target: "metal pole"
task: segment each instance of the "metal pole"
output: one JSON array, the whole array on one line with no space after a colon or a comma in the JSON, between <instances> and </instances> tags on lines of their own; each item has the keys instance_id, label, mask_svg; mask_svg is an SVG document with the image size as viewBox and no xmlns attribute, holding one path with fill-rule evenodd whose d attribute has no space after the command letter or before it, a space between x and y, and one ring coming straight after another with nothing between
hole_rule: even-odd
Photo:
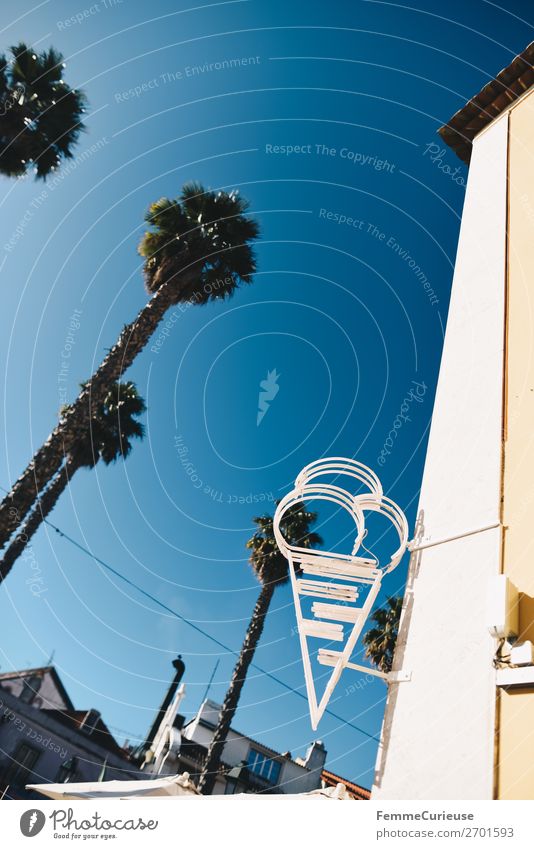
<instances>
[{"instance_id":1,"label":"metal pole","mask_svg":"<svg viewBox=\"0 0 534 849\"><path fill-rule=\"evenodd\" d=\"M207 698L210 689L217 669L220 662L218 658L215 664L215 665L208 683L201 703L203 703Z\"/></svg>"},{"instance_id":2,"label":"metal pole","mask_svg":"<svg viewBox=\"0 0 534 849\"><path fill-rule=\"evenodd\" d=\"M414 552L422 550L460 539L487 531L493 529L501 527L501 523L494 523L496 524L489 525L452 536L429 542L416 545L416 540L415 539L409 542L407 547L410 552Z\"/></svg>"}]
</instances>

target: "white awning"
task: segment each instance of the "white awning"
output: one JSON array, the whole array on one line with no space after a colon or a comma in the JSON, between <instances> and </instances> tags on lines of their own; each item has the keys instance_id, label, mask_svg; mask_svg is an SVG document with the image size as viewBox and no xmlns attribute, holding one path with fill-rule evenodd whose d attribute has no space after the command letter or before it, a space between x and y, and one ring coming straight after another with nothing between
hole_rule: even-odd
<instances>
[{"instance_id":1,"label":"white awning","mask_svg":"<svg viewBox=\"0 0 534 849\"><path fill-rule=\"evenodd\" d=\"M187 772L180 775L150 780L114 781L27 785L26 789L36 791L52 799L62 800L115 798L122 799L129 799L155 797L195 796L199 795Z\"/></svg>"}]
</instances>

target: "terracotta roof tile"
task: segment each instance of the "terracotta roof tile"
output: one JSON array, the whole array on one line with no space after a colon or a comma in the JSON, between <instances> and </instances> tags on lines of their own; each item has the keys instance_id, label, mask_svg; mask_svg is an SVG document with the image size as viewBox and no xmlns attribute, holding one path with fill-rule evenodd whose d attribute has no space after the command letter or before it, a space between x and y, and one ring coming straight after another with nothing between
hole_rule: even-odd
<instances>
[{"instance_id":1,"label":"terracotta roof tile","mask_svg":"<svg viewBox=\"0 0 534 849\"><path fill-rule=\"evenodd\" d=\"M370 800L371 794L370 790L367 789L329 771L323 769L321 776L323 781L327 787L335 787L339 782L346 786L347 790L352 797L357 800Z\"/></svg>"},{"instance_id":2,"label":"terracotta roof tile","mask_svg":"<svg viewBox=\"0 0 534 849\"><path fill-rule=\"evenodd\" d=\"M123 758L128 758L128 752L121 748L101 718L99 718L96 723L94 729L91 733L86 735L88 740L93 740L111 752ZM71 710L43 709L43 712L60 722L73 728L80 733L84 733L81 728L88 711L84 710Z\"/></svg>"},{"instance_id":3,"label":"terracotta roof tile","mask_svg":"<svg viewBox=\"0 0 534 849\"><path fill-rule=\"evenodd\" d=\"M526 91L534 85L534 41L519 55L464 106L442 127L438 131L444 142L454 150L461 160L469 164L474 137L502 113Z\"/></svg>"}]
</instances>

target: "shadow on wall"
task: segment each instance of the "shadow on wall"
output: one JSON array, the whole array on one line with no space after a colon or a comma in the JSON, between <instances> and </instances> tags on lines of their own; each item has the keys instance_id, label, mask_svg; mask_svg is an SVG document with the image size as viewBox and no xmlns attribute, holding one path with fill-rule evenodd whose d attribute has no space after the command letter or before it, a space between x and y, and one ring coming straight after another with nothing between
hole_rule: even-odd
<instances>
[{"instance_id":1,"label":"shadow on wall","mask_svg":"<svg viewBox=\"0 0 534 849\"><path fill-rule=\"evenodd\" d=\"M521 591L518 595L519 617L519 641L524 641L529 640L534 643L534 598Z\"/></svg>"},{"instance_id":2,"label":"shadow on wall","mask_svg":"<svg viewBox=\"0 0 534 849\"><path fill-rule=\"evenodd\" d=\"M411 555L401 617L392 668L393 672L401 671L403 667L406 648L413 608L413 586L419 574L422 551L416 551ZM393 720L399 687L402 683L389 683L381 737L381 741L374 782L374 786L380 788L390 742ZM414 541L417 545L424 537L424 512L422 509L418 515L415 526Z\"/></svg>"}]
</instances>

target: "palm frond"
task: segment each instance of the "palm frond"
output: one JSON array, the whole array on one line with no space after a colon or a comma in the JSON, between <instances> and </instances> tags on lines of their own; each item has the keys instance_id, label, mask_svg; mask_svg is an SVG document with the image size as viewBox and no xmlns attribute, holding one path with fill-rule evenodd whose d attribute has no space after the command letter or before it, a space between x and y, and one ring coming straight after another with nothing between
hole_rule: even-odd
<instances>
[{"instance_id":1,"label":"palm frond","mask_svg":"<svg viewBox=\"0 0 534 849\"><path fill-rule=\"evenodd\" d=\"M377 625L367 631L363 638L366 649L365 654L377 668L386 673L390 672L392 667L395 647L397 639L400 617L402 609L402 597L389 597L385 607L380 608L373 613L371 620Z\"/></svg>"},{"instance_id":2,"label":"palm frond","mask_svg":"<svg viewBox=\"0 0 534 849\"><path fill-rule=\"evenodd\" d=\"M38 53L22 42L10 48L10 60L0 56L0 173L9 176L20 176L33 169L37 178L45 178L61 164L62 160L72 157L74 147L84 129L83 117L87 104L84 93L71 89L63 80L64 67L63 56L53 48Z\"/></svg>"},{"instance_id":3,"label":"palm frond","mask_svg":"<svg viewBox=\"0 0 534 849\"><path fill-rule=\"evenodd\" d=\"M249 559L251 565L261 583L285 583L289 577L287 560L279 549L274 536L273 523L273 516L265 515L252 519L258 528L251 538L247 541L246 546L251 552ZM305 548L319 546L323 543L320 535L309 529L317 520L317 513L307 511L304 503L295 503L286 513L280 525L281 532L290 545L295 545Z\"/></svg>"},{"instance_id":4,"label":"palm frond","mask_svg":"<svg viewBox=\"0 0 534 849\"><path fill-rule=\"evenodd\" d=\"M162 198L151 205L145 217L150 229L144 235L139 246L139 253L145 258L144 271L148 292L155 292L164 284L172 284L176 302L190 300L198 304L230 296L238 285L250 283L257 266L251 244L259 235L259 225L247 214L248 203L235 192L205 190L199 183L189 183L184 186L178 199Z\"/></svg>"},{"instance_id":5,"label":"palm frond","mask_svg":"<svg viewBox=\"0 0 534 849\"><path fill-rule=\"evenodd\" d=\"M90 432L78 441L75 448L77 455L85 466L92 467L101 459L107 466L121 457L125 459L132 451L132 439L143 439L145 432L144 426L137 419L146 411L146 405L133 382L129 381L124 383L116 383L111 386L103 402L92 416Z\"/></svg>"}]
</instances>

